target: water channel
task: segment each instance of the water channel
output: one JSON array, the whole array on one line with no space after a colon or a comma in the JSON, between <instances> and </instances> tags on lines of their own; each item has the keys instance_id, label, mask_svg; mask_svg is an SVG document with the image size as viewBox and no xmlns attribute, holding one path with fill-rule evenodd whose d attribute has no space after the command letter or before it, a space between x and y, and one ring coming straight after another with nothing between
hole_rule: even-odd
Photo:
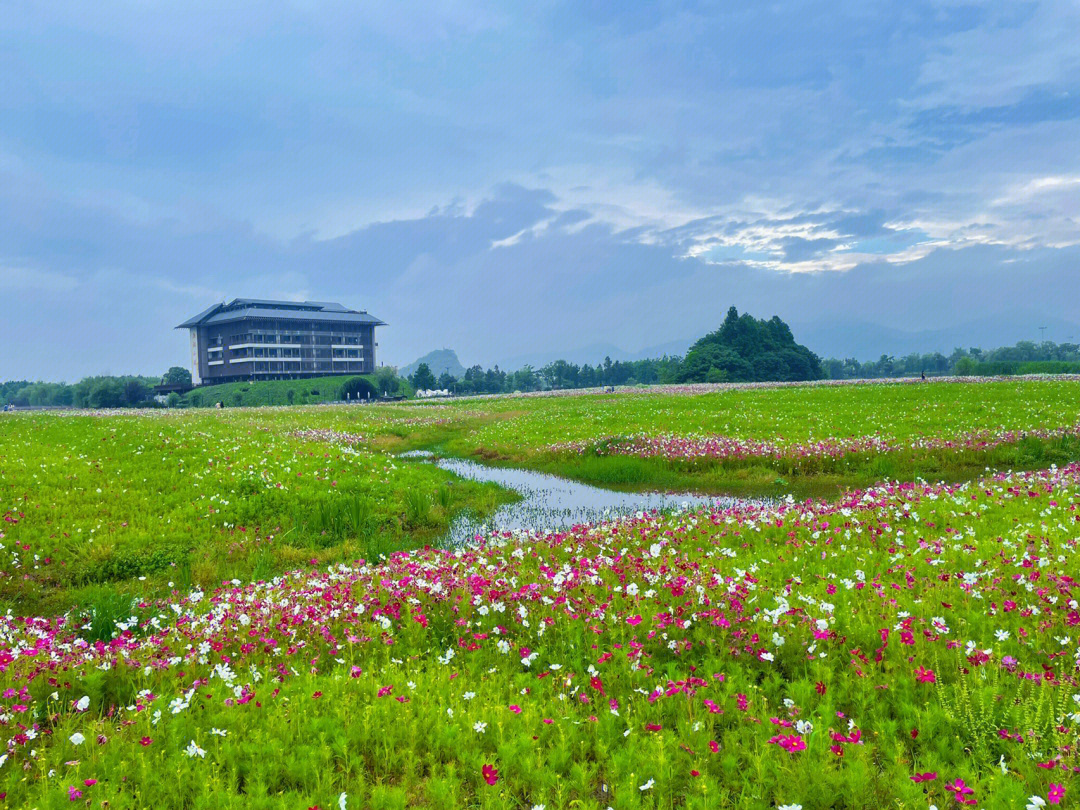
<instances>
[{"instance_id":1,"label":"water channel","mask_svg":"<svg viewBox=\"0 0 1080 810\"><path fill-rule=\"evenodd\" d=\"M456 519L444 539L448 545L460 545L492 531L539 531L565 529L577 524L595 522L650 511L682 511L705 505L727 508L745 504L764 504L770 501L690 493L624 492L584 484L549 474L519 468L493 467L462 459L437 457L425 451L413 451L402 456L438 466L463 478L480 482L492 482L519 493L521 500L500 506L494 514L482 520L471 514L463 514Z\"/></svg>"}]
</instances>

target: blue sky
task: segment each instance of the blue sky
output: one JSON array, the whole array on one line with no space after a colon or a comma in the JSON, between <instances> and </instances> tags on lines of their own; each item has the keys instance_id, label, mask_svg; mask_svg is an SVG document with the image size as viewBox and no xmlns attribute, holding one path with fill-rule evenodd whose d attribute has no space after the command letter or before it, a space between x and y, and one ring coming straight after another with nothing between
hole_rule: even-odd
<instances>
[{"instance_id":1,"label":"blue sky","mask_svg":"<svg viewBox=\"0 0 1080 810\"><path fill-rule=\"evenodd\" d=\"M433 348L454 347L466 363L565 353L603 342L631 351L695 337L717 326L728 306L789 319L818 350L862 356L878 348L860 336L969 329L972 341L1038 336L1037 323L1061 341L1080 319L1080 7L1075 2L813 3L402 2L140 3L7 2L0 16L0 293L8 303L0 327L0 378L73 379L88 373L158 372L187 360L186 336L170 327L217 300L236 296L329 299L370 310L391 324L380 335L381 359L402 364Z\"/></svg>"}]
</instances>

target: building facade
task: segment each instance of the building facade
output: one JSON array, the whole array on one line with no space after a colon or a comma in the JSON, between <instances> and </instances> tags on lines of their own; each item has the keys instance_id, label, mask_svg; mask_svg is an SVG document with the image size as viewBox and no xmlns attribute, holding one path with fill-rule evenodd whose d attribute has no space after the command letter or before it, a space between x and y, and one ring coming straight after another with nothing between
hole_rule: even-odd
<instances>
[{"instance_id":1,"label":"building facade","mask_svg":"<svg viewBox=\"0 0 1080 810\"><path fill-rule=\"evenodd\" d=\"M293 302L253 299L235 299L228 303L217 304L175 327L189 329L190 337L193 384L197 386L245 380L294 379L329 375L370 373L376 369L375 327L386 324L365 311L350 310L337 303L319 302Z\"/></svg>"}]
</instances>

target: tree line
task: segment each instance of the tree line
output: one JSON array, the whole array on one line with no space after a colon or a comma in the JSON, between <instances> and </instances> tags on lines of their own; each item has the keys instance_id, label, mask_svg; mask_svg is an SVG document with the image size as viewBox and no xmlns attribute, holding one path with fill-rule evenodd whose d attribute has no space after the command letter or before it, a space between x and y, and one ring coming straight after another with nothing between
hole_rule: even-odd
<instances>
[{"instance_id":1,"label":"tree line","mask_svg":"<svg viewBox=\"0 0 1080 810\"><path fill-rule=\"evenodd\" d=\"M1014 345L988 350L972 347L967 349L958 347L948 356L938 352L922 354L914 353L901 357L882 355L878 360L861 362L853 358L844 359L830 358L822 361L823 372L828 379L874 379L896 377L943 376L1009 376L1023 374L1051 374L1080 373L1080 344L1065 343L1021 341Z\"/></svg>"},{"instance_id":2,"label":"tree line","mask_svg":"<svg viewBox=\"0 0 1080 810\"><path fill-rule=\"evenodd\" d=\"M437 378L425 363L408 379L414 389L445 389L454 394L491 394L560 389L730 381L825 379L872 379L927 376L1008 376L1012 375L1080 373L1080 344L1024 341L998 349L957 348L948 356L938 352L902 356L882 355L878 360L861 362L853 358L820 360L804 347L796 345L786 324L777 317L766 321L739 314L732 308L722 328L696 342L685 357L675 356L630 361L606 360L595 365L556 360L538 369L528 365L515 371L471 366L460 379L445 373ZM190 371L173 366L160 380L152 377L96 375L71 384L21 380L0 382L0 406L113 408L161 406L152 396L157 383L191 385ZM384 366L373 377L374 389L381 395L398 393L400 381L392 367ZM171 393L166 404L179 405L180 397Z\"/></svg>"}]
</instances>

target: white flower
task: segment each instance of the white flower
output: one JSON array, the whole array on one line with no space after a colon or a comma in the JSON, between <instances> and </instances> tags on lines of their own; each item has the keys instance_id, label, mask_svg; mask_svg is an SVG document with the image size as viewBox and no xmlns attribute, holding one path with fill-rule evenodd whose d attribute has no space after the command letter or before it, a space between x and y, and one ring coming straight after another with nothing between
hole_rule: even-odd
<instances>
[{"instance_id":1,"label":"white flower","mask_svg":"<svg viewBox=\"0 0 1080 810\"><path fill-rule=\"evenodd\" d=\"M652 789L655 783L654 779L649 779L648 781L639 787L639 791L644 791Z\"/></svg>"},{"instance_id":2,"label":"white flower","mask_svg":"<svg viewBox=\"0 0 1080 810\"><path fill-rule=\"evenodd\" d=\"M805 735L811 733L814 727L811 722L803 720L798 720L796 723L796 730L801 735Z\"/></svg>"},{"instance_id":3,"label":"white flower","mask_svg":"<svg viewBox=\"0 0 1080 810\"><path fill-rule=\"evenodd\" d=\"M759 659L770 662L774 660L774 655L770 652L763 652L759 655Z\"/></svg>"},{"instance_id":4,"label":"white flower","mask_svg":"<svg viewBox=\"0 0 1080 810\"><path fill-rule=\"evenodd\" d=\"M1026 806L1026 810L1040 810L1038 809L1046 806L1045 800L1038 796L1031 796L1028 800L1029 803Z\"/></svg>"},{"instance_id":5,"label":"white flower","mask_svg":"<svg viewBox=\"0 0 1080 810\"><path fill-rule=\"evenodd\" d=\"M995 636L998 641L1003 641L1007 640L1010 636L1009 631L1000 629L995 632Z\"/></svg>"},{"instance_id":6,"label":"white flower","mask_svg":"<svg viewBox=\"0 0 1080 810\"><path fill-rule=\"evenodd\" d=\"M470 700L474 698L476 693L472 692L465 692L463 695L463 699L466 700Z\"/></svg>"},{"instance_id":7,"label":"white flower","mask_svg":"<svg viewBox=\"0 0 1080 810\"><path fill-rule=\"evenodd\" d=\"M555 671L559 670L563 667L562 666L561 664L554 663L556 664L551 664L549 667L550 670Z\"/></svg>"},{"instance_id":8,"label":"white flower","mask_svg":"<svg viewBox=\"0 0 1080 810\"><path fill-rule=\"evenodd\" d=\"M69 738L70 742L75 745L80 745L86 740L83 734L79 732L74 732Z\"/></svg>"},{"instance_id":9,"label":"white flower","mask_svg":"<svg viewBox=\"0 0 1080 810\"><path fill-rule=\"evenodd\" d=\"M792 804L790 805L782 805L778 806L778 810L802 810L802 806L798 804Z\"/></svg>"},{"instance_id":10,"label":"white flower","mask_svg":"<svg viewBox=\"0 0 1080 810\"><path fill-rule=\"evenodd\" d=\"M546 805L542 804L534 804L531 809L532 810L546 810Z\"/></svg>"},{"instance_id":11,"label":"white flower","mask_svg":"<svg viewBox=\"0 0 1080 810\"><path fill-rule=\"evenodd\" d=\"M189 758L193 758L197 756L205 759L206 751L197 745L194 740L191 740L188 746L186 747L185 752Z\"/></svg>"},{"instance_id":12,"label":"white flower","mask_svg":"<svg viewBox=\"0 0 1080 810\"><path fill-rule=\"evenodd\" d=\"M347 794L346 792L342 792L339 796L338 802L339 810L346 810Z\"/></svg>"},{"instance_id":13,"label":"white flower","mask_svg":"<svg viewBox=\"0 0 1080 810\"><path fill-rule=\"evenodd\" d=\"M226 737L228 732L224 730L216 728L212 728L210 734L222 737Z\"/></svg>"},{"instance_id":14,"label":"white flower","mask_svg":"<svg viewBox=\"0 0 1080 810\"><path fill-rule=\"evenodd\" d=\"M75 709L80 712L85 712L88 708L90 703L90 699L88 696L84 696L78 700L75 705Z\"/></svg>"},{"instance_id":15,"label":"white flower","mask_svg":"<svg viewBox=\"0 0 1080 810\"><path fill-rule=\"evenodd\" d=\"M485 722L477 721L473 727L475 732L480 733L485 733L486 728L487 724Z\"/></svg>"}]
</instances>

